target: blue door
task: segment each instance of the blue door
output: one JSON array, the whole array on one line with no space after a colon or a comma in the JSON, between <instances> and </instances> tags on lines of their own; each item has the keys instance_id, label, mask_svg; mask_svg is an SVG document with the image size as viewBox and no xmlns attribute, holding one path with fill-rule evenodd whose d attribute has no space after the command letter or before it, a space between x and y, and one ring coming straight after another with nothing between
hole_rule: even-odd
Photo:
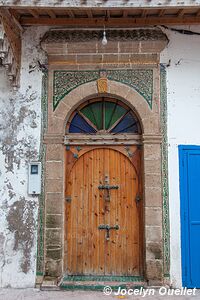
<instances>
[{"instance_id":1,"label":"blue door","mask_svg":"<svg viewBox=\"0 0 200 300\"><path fill-rule=\"evenodd\" d=\"M183 286L190 288L200 288L200 146L179 146L179 154L180 176L180 183L181 205L181 225L182 259Z\"/></svg>"}]
</instances>

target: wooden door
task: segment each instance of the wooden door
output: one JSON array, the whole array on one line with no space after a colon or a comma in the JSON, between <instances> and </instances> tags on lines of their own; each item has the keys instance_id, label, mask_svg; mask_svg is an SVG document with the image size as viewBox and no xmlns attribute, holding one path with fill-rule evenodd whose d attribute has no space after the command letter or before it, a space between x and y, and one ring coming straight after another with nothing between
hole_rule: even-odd
<instances>
[{"instance_id":1,"label":"wooden door","mask_svg":"<svg viewBox=\"0 0 200 300\"><path fill-rule=\"evenodd\" d=\"M200 257L199 253L200 243L200 186L199 182L200 174L200 146L179 146L180 174L181 202L181 227L182 249L182 266L183 286L189 288L200 288Z\"/></svg>"},{"instance_id":2,"label":"wooden door","mask_svg":"<svg viewBox=\"0 0 200 300\"><path fill-rule=\"evenodd\" d=\"M141 196L140 167L140 152L135 145L131 148L103 148L100 147L83 149L79 152L73 154L73 158L76 157L76 161L72 167L69 151L67 161L66 199L65 248L65 255L67 271L67 275L141 275L142 261L141 255L142 251L141 212L141 204L139 201ZM109 230L101 228L109 225Z\"/></svg>"}]
</instances>

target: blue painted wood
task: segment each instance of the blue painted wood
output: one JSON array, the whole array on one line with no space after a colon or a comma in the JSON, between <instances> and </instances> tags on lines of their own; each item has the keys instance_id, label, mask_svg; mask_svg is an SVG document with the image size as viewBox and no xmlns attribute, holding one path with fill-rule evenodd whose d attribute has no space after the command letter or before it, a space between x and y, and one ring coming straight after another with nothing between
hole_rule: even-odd
<instances>
[{"instance_id":1,"label":"blue painted wood","mask_svg":"<svg viewBox=\"0 0 200 300\"><path fill-rule=\"evenodd\" d=\"M181 229L182 263L182 278L184 287L193 288L200 288L200 146L179 146L179 157L180 179L181 212Z\"/></svg>"}]
</instances>

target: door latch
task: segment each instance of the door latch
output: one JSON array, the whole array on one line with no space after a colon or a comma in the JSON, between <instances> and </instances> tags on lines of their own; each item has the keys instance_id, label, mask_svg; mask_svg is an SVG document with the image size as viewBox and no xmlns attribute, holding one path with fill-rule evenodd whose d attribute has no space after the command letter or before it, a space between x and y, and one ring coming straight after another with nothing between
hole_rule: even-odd
<instances>
[{"instance_id":1,"label":"door latch","mask_svg":"<svg viewBox=\"0 0 200 300\"><path fill-rule=\"evenodd\" d=\"M98 188L100 190L105 190L104 194L104 198L106 202L107 200L109 203L110 199L110 190L114 189L117 190L119 189L119 186L117 185L110 185L109 182L109 176L107 175L105 175L105 184L103 185L99 185Z\"/></svg>"},{"instance_id":2,"label":"door latch","mask_svg":"<svg viewBox=\"0 0 200 300\"><path fill-rule=\"evenodd\" d=\"M103 189L108 190L115 189L119 189L119 186L117 185L99 185L98 189Z\"/></svg>"},{"instance_id":3,"label":"door latch","mask_svg":"<svg viewBox=\"0 0 200 300\"><path fill-rule=\"evenodd\" d=\"M99 224L98 229L102 230L106 230L106 240L108 241L110 238L110 230L112 229L119 230L119 225L111 226L103 224L101 225L100 226Z\"/></svg>"}]
</instances>

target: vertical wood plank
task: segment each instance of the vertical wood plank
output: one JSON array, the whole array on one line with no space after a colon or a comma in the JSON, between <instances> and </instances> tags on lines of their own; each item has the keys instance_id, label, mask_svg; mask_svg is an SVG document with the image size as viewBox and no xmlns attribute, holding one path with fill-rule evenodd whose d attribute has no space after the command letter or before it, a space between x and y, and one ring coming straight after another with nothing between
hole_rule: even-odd
<instances>
[{"instance_id":1,"label":"vertical wood plank","mask_svg":"<svg viewBox=\"0 0 200 300\"><path fill-rule=\"evenodd\" d=\"M123 204L124 198L125 182L123 181L124 177L124 156L119 153L118 156L118 164L119 180L119 184L120 188L119 189L118 196L116 204L117 209L116 210L116 222L120 227L119 231L116 232L116 245L115 249L116 253L116 263L117 261L116 268L116 274L121 274L123 265L122 245L123 229L123 221L121 217L123 216Z\"/></svg>"},{"instance_id":2,"label":"vertical wood plank","mask_svg":"<svg viewBox=\"0 0 200 300\"><path fill-rule=\"evenodd\" d=\"M99 270L98 274L100 275L104 275L105 271L105 233L103 230L99 230L99 263L98 270ZM103 190L99 190L99 225L104 224L105 224L105 205L104 194ZM105 184L104 183L104 149L99 149L99 185Z\"/></svg>"},{"instance_id":3,"label":"vertical wood plank","mask_svg":"<svg viewBox=\"0 0 200 300\"><path fill-rule=\"evenodd\" d=\"M109 275L110 273L110 241L108 240L106 240L106 230L104 230L105 249L105 267L104 265L105 271L105 275ZM104 152L104 185L105 183L105 176L108 176L110 182L110 149L105 149ZM105 224L111 225L110 224L110 202L105 200L105 197L104 199L105 211ZM107 195L107 191L105 189L104 193L104 198L106 195Z\"/></svg>"},{"instance_id":4,"label":"vertical wood plank","mask_svg":"<svg viewBox=\"0 0 200 300\"><path fill-rule=\"evenodd\" d=\"M83 225L84 221L83 216L83 208L84 198L85 192L82 179L84 175L84 157L81 157L80 162L76 162L76 174L77 172L76 180L76 185L80 188L76 190L77 195L76 202L76 219L75 221L77 225L76 224L77 247L76 245L77 251L77 255L76 270L76 274L81 274L83 270L83 264L82 266L83 256Z\"/></svg>"},{"instance_id":5,"label":"vertical wood plank","mask_svg":"<svg viewBox=\"0 0 200 300\"><path fill-rule=\"evenodd\" d=\"M110 156L109 163L110 173L109 171L110 179L110 185L119 185L118 178L119 173L118 170L117 165L118 167L119 154L118 152L111 150L110 151ZM115 275L116 273L116 266L118 262L117 263L116 256L116 239L118 232L118 230L113 229L111 230L110 231L110 243L109 241L110 247L110 274ZM113 226L117 225L116 217L117 209L117 204L119 196L119 190L114 189L110 191L110 221L108 225Z\"/></svg>"},{"instance_id":6,"label":"vertical wood plank","mask_svg":"<svg viewBox=\"0 0 200 300\"><path fill-rule=\"evenodd\" d=\"M89 190L89 194L88 201L89 199L88 206L88 249L88 256L89 254L88 261L88 274L92 274L92 270L93 250L93 246L92 248L93 242L95 228L94 230L93 225L93 215L92 208L93 210L94 192L94 173L96 172L94 169L94 156L96 152L93 150L89 152L89 172L88 176L89 182L88 186Z\"/></svg>"},{"instance_id":7,"label":"vertical wood plank","mask_svg":"<svg viewBox=\"0 0 200 300\"><path fill-rule=\"evenodd\" d=\"M123 260L122 274L125 275L127 274L127 226L129 226L127 218L127 212L128 194L128 183L127 185L129 175L127 167L127 160L125 156L124 159L124 178L121 179L124 180L125 183L124 188L124 192L123 203L122 208L123 206L122 212L122 216L121 216L123 224L122 243L122 262Z\"/></svg>"},{"instance_id":8,"label":"vertical wood plank","mask_svg":"<svg viewBox=\"0 0 200 300\"><path fill-rule=\"evenodd\" d=\"M84 184L84 208L83 217L84 221L83 226L83 234L84 238L83 249L82 248L83 254L83 266L84 274L88 274L88 262L89 258L88 249L89 245L88 240L88 229L89 221L88 217L89 211L89 187L88 187L90 182L89 175L89 162L90 164L89 157L89 152L87 152L84 156L84 178L83 176ZM78 186L75 188L79 188Z\"/></svg>"},{"instance_id":9,"label":"vertical wood plank","mask_svg":"<svg viewBox=\"0 0 200 300\"><path fill-rule=\"evenodd\" d=\"M93 186L93 193L92 210L92 214L93 218L92 222L93 234L93 238L91 246L92 248L92 265L91 269L93 274L97 274L98 272L99 258L99 249L98 245L99 233L98 226L99 226L98 222L99 214L99 194L98 190L99 180L99 150L97 149L93 154Z\"/></svg>"},{"instance_id":10,"label":"vertical wood plank","mask_svg":"<svg viewBox=\"0 0 200 300\"><path fill-rule=\"evenodd\" d=\"M72 217L71 209L71 205L69 202L65 202L66 204L65 203L66 221L65 232L66 242L65 246L67 246L66 264L67 268L67 272L70 273L71 271L71 254L70 256L72 249L72 245L70 237L71 229L71 215ZM72 184L73 184L72 180L72 176L69 176L67 179L67 184L66 197L71 197L72 195Z\"/></svg>"},{"instance_id":11,"label":"vertical wood plank","mask_svg":"<svg viewBox=\"0 0 200 300\"><path fill-rule=\"evenodd\" d=\"M77 218L77 211L76 209L77 205L78 191L73 188L72 191L72 201L73 205L71 205L71 213L72 215L71 220L71 224L69 234L69 238L71 241L72 246L71 249L71 253L68 255L71 255L71 267L70 265L71 272L72 274L76 273L77 252L77 242L76 244L77 238L76 224ZM76 183L77 181L77 164L75 164L74 168L74 172L72 172L72 185L73 187L77 185Z\"/></svg>"}]
</instances>

